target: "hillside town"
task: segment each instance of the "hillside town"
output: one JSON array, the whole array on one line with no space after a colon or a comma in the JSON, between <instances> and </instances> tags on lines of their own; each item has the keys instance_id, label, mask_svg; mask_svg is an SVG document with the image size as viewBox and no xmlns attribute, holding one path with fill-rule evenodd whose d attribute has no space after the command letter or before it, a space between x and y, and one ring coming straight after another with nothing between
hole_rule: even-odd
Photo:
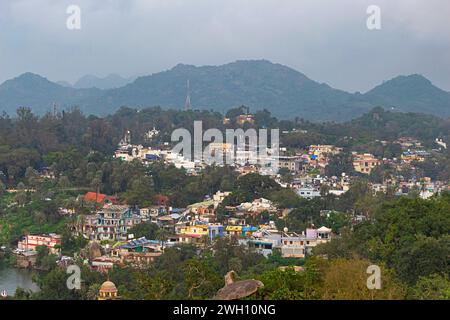
<instances>
[{"instance_id":1,"label":"hillside town","mask_svg":"<svg viewBox=\"0 0 450 320\"><path fill-rule=\"evenodd\" d=\"M435 311L439 301L450 301L450 72L449 1L340 1L144 0L110 1L1 0L0 5L0 261L0 315L4 318L26 317L125 318L143 312L156 319L246 319L331 318L339 315L384 317L388 311L363 301L379 300L382 304L405 307L401 314ZM433 300L433 308L423 308L425 300Z\"/></svg>"},{"instance_id":2,"label":"hillside town","mask_svg":"<svg viewBox=\"0 0 450 320\"><path fill-rule=\"evenodd\" d=\"M169 194L158 194L131 202L117 195L107 195L96 189L78 195L71 206L58 208L58 215L67 218L67 231L72 239L82 239L86 246L68 256L63 254L64 243L61 234L26 233L22 235L13 251L17 265L22 268L39 268L39 248L46 247L48 254L58 257L54 262L63 269L79 260L92 271L107 274L115 268L130 267L140 269L153 265L166 251L181 245L190 245L203 250L213 247L217 239L231 239L239 246L268 258L276 254L298 270L303 270L303 261L314 254L314 248L341 237L341 230L336 229L330 218L345 214L332 210L320 210L321 219L305 220L304 229L289 229L289 214L295 209L284 203L259 196L251 197L242 202L230 201L234 193L232 189L219 190L210 194L203 194L201 201L189 203L182 207L176 207ZM226 143L209 143L209 151L226 156L232 154L235 160L231 167L238 181L250 177L267 177L278 188L288 190L299 199L306 201L322 200L332 197L338 199L344 197L356 182L365 177L373 177L377 170L384 168L379 178L369 180L368 187L373 196L380 194L391 194L396 197L407 196L412 193L425 200L439 195L450 190L449 182L437 180L427 177L406 177L401 174L405 167L411 168L445 152L448 145L437 137L432 149L425 148L418 139L408 137L401 137L394 141L399 147L399 157L379 158L368 152L350 152L348 163L349 172L342 171L339 175L329 175L331 163L345 152L344 148L329 144L308 145L302 149L280 146L278 151L265 156L278 163L278 172L265 170L259 154L252 151L248 143L241 149ZM200 160L194 161L172 151L170 142L153 143L162 133L154 127L143 135L148 146L133 144L131 131L127 129L112 156L119 162L139 165L149 168L158 163L164 167L172 167L185 172L187 177L201 176L212 165ZM96 297L101 300L117 298L118 291L114 283L106 281ZM363 212L354 212L347 216L350 229L371 217ZM54 181L58 175L53 168L46 167L36 173L35 179ZM234 121L241 126L248 124L254 125L254 115L248 113L247 107L247 113L238 115ZM35 189L7 189L8 194L36 193ZM146 234L134 234L142 225L159 231ZM283 135L295 134L297 128L290 131L284 131ZM230 118L224 118L223 123L230 123ZM302 134L308 135L308 130L300 130ZM382 145L387 145L388 141L378 141Z\"/></svg>"}]
</instances>

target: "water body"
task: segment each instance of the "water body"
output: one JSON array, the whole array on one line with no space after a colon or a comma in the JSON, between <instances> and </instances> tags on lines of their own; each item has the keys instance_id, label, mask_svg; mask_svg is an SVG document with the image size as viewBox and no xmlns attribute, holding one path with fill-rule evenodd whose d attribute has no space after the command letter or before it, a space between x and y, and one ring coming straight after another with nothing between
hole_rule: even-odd
<instances>
[{"instance_id":1,"label":"water body","mask_svg":"<svg viewBox=\"0 0 450 320\"><path fill-rule=\"evenodd\" d=\"M15 292L18 287L30 290L34 292L40 291L38 287L32 280L32 271L24 269L19 269L13 268L6 266L0 266L0 292L6 289L8 296L14 296Z\"/></svg>"}]
</instances>

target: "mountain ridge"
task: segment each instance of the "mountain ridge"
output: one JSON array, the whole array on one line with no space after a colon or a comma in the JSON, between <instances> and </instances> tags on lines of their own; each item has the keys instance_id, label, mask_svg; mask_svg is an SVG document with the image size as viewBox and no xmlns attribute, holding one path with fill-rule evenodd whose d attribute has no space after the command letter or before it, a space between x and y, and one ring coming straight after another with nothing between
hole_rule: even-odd
<instances>
[{"instance_id":1,"label":"mountain ridge","mask_svg":"<svg viewBox=\"0 0 450 320\"><path fill-rule=\"evenodd\" d=\"M104 89L104 90L117 88L122 87L134 81L136 77L125 78L117 74L112 73L104 77L99 77L95 75L89 74L85 75L80 78L74 83L72 87L78 89L84 89L93 88Z\"/></svg>"},{"instance_id":2,"label":"mountain ridge","mask_svg":"<svg viewBox=\"0 0 450 320\"><path fill-rule=\"evenodd\" d=\"M37 113L44 113L55 103L64 108L77 106L85 113L99 115L111 114L123 105L140 108L160 105L164 108L183 108L187 92L186 83L189 79L191 100L195 109L206 109L224 112L230 108L241 105L248 105L253 110L267 109L280 118L300 117L311 121L345 121L360 115L374 107L379 106L405 112L421 112L446 117L450 117L450 93L435 86L424 76L416 74L395 77L382 83L365 93L350 93L313 80L293 68L266 60L238 60L218 66L197 66L180 63L170 69L148 75L137 77L134 81L117 88L106 89L65 87L37 74L25 73L0 85L0 110L12 114L18 107L25 106L30 107Z\"/></svg>"}]
</instances>

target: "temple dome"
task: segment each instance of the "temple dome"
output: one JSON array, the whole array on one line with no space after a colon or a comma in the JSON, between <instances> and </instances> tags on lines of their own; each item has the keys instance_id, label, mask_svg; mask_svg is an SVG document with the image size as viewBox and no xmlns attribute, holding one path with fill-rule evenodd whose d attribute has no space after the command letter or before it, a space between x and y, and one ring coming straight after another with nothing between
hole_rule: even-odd
<instances>
[{"instance_id":1,"label":"temple dome","mask_svg":"<svg viewBox=\"0 0 450 320\"><path fill-rule=\"evenodd\" d=\"M115 284L113 282L109 281L105 281L101 286L100 288L100 292L116 292L118 291Z\"/></svg>"}]
</instances>

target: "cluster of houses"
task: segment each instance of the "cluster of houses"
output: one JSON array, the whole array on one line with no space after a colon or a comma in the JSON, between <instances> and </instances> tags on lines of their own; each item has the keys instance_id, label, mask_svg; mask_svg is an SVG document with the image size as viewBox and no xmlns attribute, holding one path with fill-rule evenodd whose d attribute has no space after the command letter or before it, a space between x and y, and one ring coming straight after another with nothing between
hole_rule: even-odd
<instances>
[{"instance_id":1,"label":"cluster of houses","mask_svg":"<svg viewBox=\"0 0 450 320\"><path fill-rule=\"evenodd\" d=\"M163 253L164 249L179 244L192 244L205 247L218 237L236 237L240 244L253 249L267 256L277 250L285 258L305 258L316 245L330 241L332 237L332 230L324 226L317 228L311 226L299 234L291 232L287 229L279 230L270 219L262 224L255 224L256 218L265 213L283 218L288 212L280 209L270 200L261 198L224 209L231 215L218 219L218 207L230 193L218 191L215 195L205 197L204 201L192 204L185 208L173 208L168 205L168 199L160 195L154 206L143 208L133 207L120 203L117 197L104 195L97 192L89 192L82 197L83 201L96 204L90 215L80 215L72 227L73 234L82 236L98 247L88 259L92 268L101 271L110 269L115 265L132 264L138 266L151 263ZM302 150L289 150L281 147L278 153L270 149L266 156L277 161L279 169L284 169L292 178L287 180L279 173L273 176L281 186L292 188L301 198L310 199L323 196L323 189L328 194L340 196L349 190L353 177L343 173L339 176L326 177L325 170L332 157L342 152L342 148L331 145L311 145ZM188 174L197 175L207 164L201 161L192 161L172 152L167 145L156 149L131 144L131 134L129 130L119 144L114 156L125 161L138 159L144 163L163 161L185 169ZM351 153L353 170L359 174L370 175L380 164L388 165L400 170L402 166L424 161L432 156L416 139L404 137L396 141L403 149L400 159L380 159L369 153ZM371 183L374 192L387 192L388 188L393 188L397 195L407 194L413 190L417 190L422 198L428 198L449 188L448 184L426 178L418 180L414 179L406 180L394 175L381 183ZM241 175L252 173L269 174L274 173L260 165L262 160L256 149L246 148L240 150L228 143L210 143L209 152L226 155L233 153L236 157L234 168ZM46 245L52 253L58 253L61 246L61 237L57 235L26 235L18 245L18 253L25 255L34 255L38 245ZM164 236L157 239L136 238L130 232L131 228L142 223L150 223L158 226ZM253 117L249 114L235 118L238 123L253 123ZM146 134L146 139L151 140L160 133L154 128ZM447 144L437 138L436 144L445 149ZM61 214L70 215L74 213L61 208Z\"/></svg>"},{"instance_id":2,"label":"cluster of houses","mask_svg":"<svg viewBox=\"0 0 450 320\"><path fill-rule=\"evenodd\" d=\"M326 187L327 193L339 196L349 190L352 177L344 173L339 177L328 177L324 174L326 166L329 164L330 157L343 151L342 149L331 145L312 145L299 153L295 156L300 163L297 170L290 169L294 174L294 179L288 184L283 185L292 187L302 197L310 199L321 196L321 188ZM433 157L432 152L440 152L448 146L440 139L436 139L435 144L440 147L431 151L426 151L419 140L409 137L403 137L393 142L400 145L403 150L401 154L400 158L386 159L387 158L380 159L369 153L362 153L352 152L352 160L353 170L358 173L364 175L370 175L378 166L383 165L392 168L394 172L401 172L405 166L412 166L416 163L423 162ZM403 195L408 193L413 190L419 191L419 197L426 199L445 190L449 190L448 182L432 181L430 177L405 179L402 175L394 175L384 179L383 183L372 183L370 184L374 192L385 192L390 188L394 188L396 195ZM387 144L387 141L381 141L382 144ZM311 175L311 172L315 172L319 174ZM288 168L287 162L285 167Z\"/></svg>"},{"instance_id":3,"label":"cluster of houses","mask_svg":"<svg viewBox=\"0 0 450 320\"><path fill-rule=\"evenodd\" d=\"M311 145L302 150L287 150L287 148L280 148L277 153L268 148L266 154L262 155L258 154L258 147L252 147L245 145L242 150L232 144L214 142L209 144L209 150L213 155L219 152L226 157L232 154L234 155L234 168L241 175L252 173L258 173L264 175L272 175L278 183L284 187L290 187L295 190L300 197L309 199L320 197L322 188L326 187L327 193L339 196L349 190L352 177L344 173L339 177L329 177L325 175L325 169L328 165L331 158L344 150L333 145ZM412 165L417 162L422 162L431 157L431 153L425 150L420 141L410 137L401 137L395 141L403 150L399 159L380 159L369 153L352 152L352 163L354 172L364 175L370 175L379 166L383 164L392 168L399 173L405 165ZM153 161L161 160L174 165L178 168L185 168L188 174L198 174L208 163L197 160L193 161L184 158L180 155L174 153L168 148L154 149L131 145L131 135L129 130L120 143L114 156L128 162L136 158L147 163ZM420 183L420 196L424 198L448 189L446 185L439 181L424 181L419 182L414 180L405 181L399 177L395 182L396 192L400 195L416 189ZM288 183L281 180L280 171L274 171L261 164L276 161L278 169L287 171L294 178ZM392 179L381 184L372 184L374 192L385 191L394 185ZM249 123L254 123L254 117L248 113L237 117L235 121L240 124ZM447 144L440 139L436 139L436 145L446 150ZM158 131L154 129L151 136L157 135ZM383 144L387 144L387 141L379 141Z\"/></svg>"},{"instance_id":4,"label":"cluster of houses","mask_svg":"<svg viewBox=\"0 0 450 320\"><path fill-rule=\"evenodd\" d=\"M225 158L233 156L234 161L233 166L240 175L245 175L251 173L256 173L273 176L278 183L285 187L292 187L299 196L310 199L321 196L321 190L325 185L329 193L339 196L348 191L352 177L344 173L339 177L326 177L325 170L331 158L344 150L333 145L311 145L302 150L288 150L282 147L277 151L267 148L265 153L259 154L259 146L239 145L213 142L208 147L212 156L219 152ZM185 159L182 155L173 153L167 143L162 147L155 149L131 144L131 134L128 130L120 143L114 157L127 161L138 159L143 162L162 161L174 165L178 168L184 168L188 174L196 175L210 163L200 160ZM380 159L369 153L352 152L352 163L354 172L365 175L370 175L379 166L383 164L392 168L399 173L404 166L424 161L432 156L430 152L425 150L420 141L410 137L401 137L395 141L403 150L399 159ZM426 191L420 194L427 199L430 193L436 194L447 187L438 182L427 182ZM417 181L403 181L397 180L398 194L402 194L407 190L412 190ZM238 116L235 120L237 124L254 123L253 114L248 113ZM294 178L288 183L282 181L279 170L287 171ZM383 191L392 185L392 181L387 181L381 186L375 184L373 187L374 191ZM436 144L440 149L448 147L441 139L436 139ZM160 133L154 128L147 134L151 139ZM274 161L277 163L278 170L274 171L272 167L266 165ZM383 144L387 144L387 141L379 141ZM226 118L224 123L231 120Z\"/></svg>"},{"instance_id":5,"label":"cluster of houses","mask_svg":"<svg viewBox=\"0 0 450 320\"><path fill-rule=\"evenodd\" d=\"M332 230L325 227L316 229L312 227L299 234L277 229L273 221L252 225L247 221L261 221L253 219L264 212L281 216L286 216L286 210L278 209L274 203L268 199L260 198L250 202L245 202L233 207L226 207L231 214L220 221L217 217L217 209L219 205L229 193L219 191L211 197L207 197L203 202L195 203L185 208L172 208L166 205L164 201L147 208L139 208L117 203L115 198L100 194L95 197L90 193L84 194L84 199L92 199L98 207L91 215L79 215L71 227L73 235L82 235L95 249L89 248L84 256L93 270L106 271L117 265L130 264L139 267L153 262L163 253L164 249L180 244L191 244L199 246L205 246L211 244L217 237L232 237L237 239L240 244L253 249L267 256L277 249L284 258L303 258L310 253L312 248L316 245L330 240ZM35 255L37 246L47 246L52 254L60 254L61 246L61 235L49 234L51 235L26 235L18 245L18 249L22 255ZM136 238L129 230L140 223L152 223L157 225L159 230L164 230L164 236L156 239ZM97 205L101 199L101 206Z\"/></svg>"}]
</instances>

